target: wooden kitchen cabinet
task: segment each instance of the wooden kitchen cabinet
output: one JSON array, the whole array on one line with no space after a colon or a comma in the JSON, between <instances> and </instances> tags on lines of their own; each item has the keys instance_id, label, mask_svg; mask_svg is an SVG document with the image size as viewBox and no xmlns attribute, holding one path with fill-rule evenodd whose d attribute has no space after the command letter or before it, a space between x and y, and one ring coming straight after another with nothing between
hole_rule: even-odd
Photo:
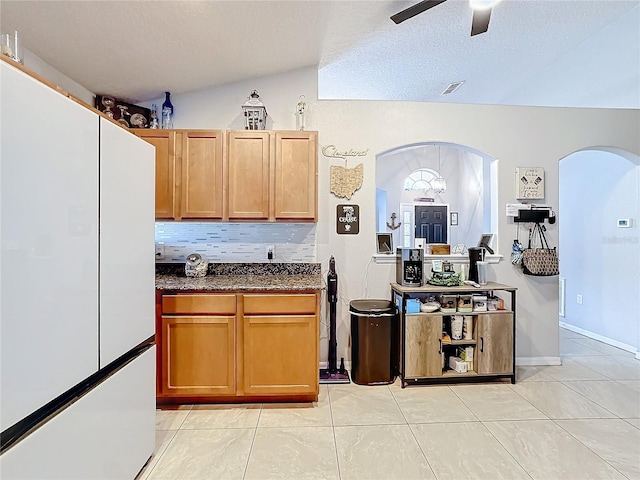
<instances>
[{"instance_id":1,"label":"wooden kitchen cabinet","mask_svg":"<svg viewBox=\"0 0 640 480\"><path fill-rule=\"evenodd\" d=\"M317 220L317 136L315 132L294 131L292 132L275 132L275 155L274 159L275 175L274 196L275 220Z\"/></svg>"},{"instance_id":2,"label":"wooden kitchen cabinet","mask_svg":"<svg viewBox=\"0 0 640 480\"><path fill-rule=\"evenodd\" d=\"M235 316L177 316L175 317L163 317L163 334L164 340L162 356L162 377L161 394L166 395L231 395L235 393Z\"/></svg>"},{"instance_id":3,"label":"wooden kitchen cabinet","mask_svg":"<svg viewBox=\"0 0 640 480\"><path fill-rule=\"evenodd\" d=\"M205 219L219 220L223 218L223 132L216 130L130 130L156 147L156 220Z\"/></svg>"},{"instance_id":4,"label":"wooden kitchen cabinet","mask_svg":"<svg viewBox=\"0 0 640 480\"><path fill-rule=\"evenodd\" d=\"M513 370L513 315L509 312L492 312L484 314L478 314L476 336L478 341L476 359L477 364L476 367L478 374L500 374L511 373Z\"/></svg>"},{"instance_id":5,"label":"wooden kitchen cabinet","mask_svg":"<svg viewBox=\"0 0 640 480\"><path fill-rule=\"evenodd\" d=\"M228 135L227 143L228 179L228 220L292 221L317 221L317 133L300 131L230 131Z\"/></svg>"},{"instance_id":6,"label":"wooden kitchen cabinet","mask_svg":"<svg viewBox=\"0 0 640 480\"><path fill-rule=\"evenodd\" d=\"M181 219L223 219L223 135L221 131L208 131L187 131L181 132L181 213Z\"/></svg>"},{"instance_id":7,"label":"wooden kitchen cabinet","mask_svg":"<svg viewBox=\"0 0 640 480\"><path fill-rule=\"evenodd\" d=\"M157 392L158 400L174 402L256 401L265 399L306 401L316 400L319 392L319 331L320 291L287 293L207 293L157 292L157 335L158 353Z\"/></svg>"},{"instance_id":8,"label":"wooden kitchen cabinet","mask_svg":"<svg viewBox=\"0 0 640 480\"><path fill-rule=\"evenodd\" d=\"M130 130L135 134L154 146L156 149L156 169L155 182L156 188L155 209L156 219L169 220L175 220L180 218L179 205L179 197L176 192L178 185L177 179L179 178L179 162L176 147L176 131L170 130L150 129L140 130Z\"/></svg>"},{"instance_id":9,"label":"wooden kitchen cabinet","mask_svg":"<svg viewBox=\"0 0 640 480\"><path fill-rule=\"evenodd\" d=\"M270 133L263 131L233 131L228 133L228 220L268 220L270 215Z\"/></svg>"},{"instance_id":10,"label":"wooden kitchen cabinet","mask_svg":"<svg viewBox=\"0 0 640 480\"><path fill-rule=\"evenodd\" d=\"M236 325L236 296L223 294L215 295L192 294L188 295L166 295L162 297L162 312L159 355L159 395L172 397L214 395L234 395L236 390L236 357L235 353Z\"/></svg>"},{"instance_id":11,"label":"wooden kitchen cabinet","mask_svg":"<svg viewBox=\"0 0 640 480\"><path fill-rule=\"evenodd\" d=\"M317 132L293 131L232 131L210 130L148 130L135 129L131 131L156 147L156 220L185 220L297 222L317 222Z\"/></svg>"},{"instance_id":12,"label":"wooden kitchen cabinet","mask_svg":"<svg viewBox=\"0 0 640 480\"><path fill-rule=\"evenodd\" d=\"M316 295L246 294L244 298L244 340L243 344L244 374L244 392L251 395L298 394L317 394L319 379L318 356L319 331L316 313L318 308Z\"/></svg>"}]
</instances>

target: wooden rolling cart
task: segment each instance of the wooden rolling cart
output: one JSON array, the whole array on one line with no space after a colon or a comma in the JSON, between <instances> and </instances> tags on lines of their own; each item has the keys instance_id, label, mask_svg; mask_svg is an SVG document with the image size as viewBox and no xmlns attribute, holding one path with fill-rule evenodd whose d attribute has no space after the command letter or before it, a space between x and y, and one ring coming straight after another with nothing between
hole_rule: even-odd
<instances>
[{"instance_id":1,"label":"wooden rolling cart","mask_svg":"<svg viewBox=\"0 0 640 480\"><path fill-rule=\"evenodd\" d=\"M392 301L397 305L399 313L400 345L399 374L403 388L408 385L423 384L471 382L509 378L512 384L515 383L515 358L516 288L493 282L489 282L477 288L470 285L450 287L427 285L420 287L405 287L395 283L391 284ZM499 297L504 303L504 309L483 311L457 312L407 313L407 304L413 299L424 300L431 295L482 295ZM450 337L450 322L453 315L463 315L469 324L470 334L465 338L456 340L443 338L443 332L448 331ZM468 358L468 371L461 373L449 368L448 360L457 350L472 347L474 352L472 359Z\"/></svg>"}]
</instances>

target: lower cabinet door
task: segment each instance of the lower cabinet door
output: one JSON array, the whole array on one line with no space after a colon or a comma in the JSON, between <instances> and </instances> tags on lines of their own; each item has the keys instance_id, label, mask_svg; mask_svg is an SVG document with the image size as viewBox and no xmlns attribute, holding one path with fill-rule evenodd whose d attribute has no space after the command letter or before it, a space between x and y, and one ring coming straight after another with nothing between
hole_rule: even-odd
<instances>
[{"instance_id":1,"label":"lower cabinet door","mask_svg":"<svg viewBox=\"0 0 640 480\"><path fill-rule=\"evenodd\" d=\"M318 331L316 315L286 315L274 316L244 315L244 393L250 395L307 394L317 394L319 370L318 361Z\"/></svg>"},{"instance_id":2,"label":"lower cabinet door","mask_svg":"<svg viewBox=\"0 0 640 480\"><path fill-rule=\"evenodd\" d=\"M434 377L442 375L442 346L441 342L442 330L442 316L436 315L409 314L405 316L404 378Z\"/></svg>"},{"instance_id":3,"label":"lower cabinet door","mask_svg":"<svg viewBox=\"0 0 640 480\"><path fill-rule=\"evenodd\" d=\"M161 391L163 395L179 396L216 395L235 395L235 316L164 316L162 323L163 327L162 360L162 384Z\"/></svg>"},{"instance_id":4,"label":"lower cabinet door","mask_svg":"<svg viewBox=\"0 0 640 480\"><path fill-rule=\"evenodd\" d=\"M476 359L477 361L477 370L478 374L507 374L513 372L513 314L510 312L501 313L479 314L478 316L476 337L478 342Z\"/></svg>"}]
</instances>

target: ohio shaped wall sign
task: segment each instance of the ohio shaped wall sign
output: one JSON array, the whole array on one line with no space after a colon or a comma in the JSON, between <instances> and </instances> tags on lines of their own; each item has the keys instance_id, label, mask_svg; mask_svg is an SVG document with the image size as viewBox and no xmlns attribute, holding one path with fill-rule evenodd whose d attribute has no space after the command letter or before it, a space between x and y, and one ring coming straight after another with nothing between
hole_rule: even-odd
<instances>
[{"instance_id":1,"label":"ohio shaped wall sign","mask_svg":"<svg viewBox=\"0 0 640 480\"><path fill-rule=\"evenodd\" d=\"M338 204L336 212L336 228L338 234L359 234L359 205Z\"/></svg>"},{"instance_id":2,"label":"ohio shaped wall sign","mask_svg":"<svg viewBox=\"0 0 640 480\"><path fill-rule=\"evenodd\" d=\"M516 182L516 199L544 199L544 168L540 167L517 167L515 172Z\"/></svg>"}]
</instances>

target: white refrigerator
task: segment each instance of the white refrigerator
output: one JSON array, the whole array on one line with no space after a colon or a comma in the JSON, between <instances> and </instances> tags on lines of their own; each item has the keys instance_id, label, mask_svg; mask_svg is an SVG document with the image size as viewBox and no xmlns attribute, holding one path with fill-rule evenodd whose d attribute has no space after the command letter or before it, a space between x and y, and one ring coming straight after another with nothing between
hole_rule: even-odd
<instances>
[{"instance_id":1,"label":"white refrigerator","mask_svg":"<svg viewBox=\"0 0 640 480\"><path fill-rule=\"evenodd\" d=\"M60 92L44 84L8 62L0 61L0 478L5 479L133 479L152 454L155 443L155 347L154 224L155 172L153 147Z\"/></svg>"}]
</instances>

